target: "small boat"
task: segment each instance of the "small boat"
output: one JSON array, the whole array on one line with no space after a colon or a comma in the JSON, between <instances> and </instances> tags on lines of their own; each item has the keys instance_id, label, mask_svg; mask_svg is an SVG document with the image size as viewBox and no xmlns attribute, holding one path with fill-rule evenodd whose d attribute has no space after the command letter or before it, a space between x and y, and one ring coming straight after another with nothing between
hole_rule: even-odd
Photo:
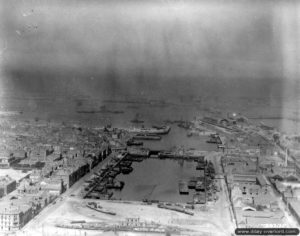
<instances>
[{"instance_id":1,"label":"small boat","mask_svg":"<svg viewBox=\"0 0 300 236\"><path fill-rule=\"evenodd\" d=\"M116 189L120 190L124 187L125 183L122 181L112 181L114 182L107 183L106 188L109 189Z\"/></svg>"},{"instance_id":2,"label":"small boat","mask_svg":"<svg viewBox=\"0 0 300 236\"><path fill-rule=\"evenodd\" d=\"M103 213L111 215L116 215L116 213L104 208L95 202L89 202L85 205L89 208L100 212Z\"/></svg>"},{"instance_id":3,"label":"small boat","mask_svg":"<svg viewBox=\"0 0 300 236\"><path fill-rule=\"evenodd\" d=\"M140 162L144 160L144 158L142 157L131 157L131 161L136 162Z\"/></svg>"},{"instance_id":4,"label":"small boat","mask_svg":"<svg viewBox=\"0 0 300 236\"><path fill-rule=\"evenodd\" d=\"M132 161L128 161L130 160L126 161L121 161L119 165L120 165L121 169L123 167L130 167L132 163Z\"/></svg>"},{"instance_id":5,"label":"small boat","mask_svg":"<svg viewBox=\"0 0 300 236\"><path fill-rule=\"evenodd\" d=\"M122 167L121 170L122 174L128 174L133 171L133 169L130 165L129 167Z\"/></svg>"},{"instance_id":6,"label":"small boat","mask_svg":"<svg viewBox=\"0 0 300 236\"><path fill-rule=\"evenodd\" d=\"M110 171L107 175L108 177L112 177L113 178L117 176L117 175L121 173L120 171L112 171L114 170Z\"/></svg>"}]
</instances>

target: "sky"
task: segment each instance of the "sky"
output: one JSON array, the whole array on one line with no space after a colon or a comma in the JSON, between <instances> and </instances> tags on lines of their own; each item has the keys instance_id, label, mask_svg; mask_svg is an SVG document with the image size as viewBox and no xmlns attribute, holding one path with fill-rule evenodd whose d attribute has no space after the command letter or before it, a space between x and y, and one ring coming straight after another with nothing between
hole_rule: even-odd
<instances>
[{"instance_id":1,"label":"sky","mask_svg":"<svg viewBox=\"0 0 300 236\"><path fill-rule=\"evenodd\" d=\"M299 75L300 6L296 1L265 0L261 1L215 0L165 0L126 1L116 0L91 1L68 0L64 1L28 0L1 0L0 45L0 94L17 94L21 96L29 96L33 94L62 94L66 96L93 96L99 98L112 98L122 95L130 95L143 94L162 97L175 96L179 94L211 94L243 96L297 96L299 89L298 81Z\"/></svg>"}]
</instances>

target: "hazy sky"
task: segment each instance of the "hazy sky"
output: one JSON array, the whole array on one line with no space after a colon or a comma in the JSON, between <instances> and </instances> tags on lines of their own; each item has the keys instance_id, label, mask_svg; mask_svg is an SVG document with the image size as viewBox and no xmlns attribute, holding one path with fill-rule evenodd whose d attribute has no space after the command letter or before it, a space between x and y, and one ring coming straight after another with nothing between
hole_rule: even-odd
<instances>
[{"instance_id":1,"label":"hazy sky","mask_svg":"<svg viewBox=\"0 0 300 236\"><path fill-rule=\"evenodd\" d=\"M157 0L133 1L114 0L110 1L89 1L1 0L2 16L0 25L1 71L1 93L14 92L25 95L42 91L84 95L91 94L101 97L113 97L119 94L134 94L138 93L167 94L208 92L235 93L243 95L247 93L266 94L267 97L272 93L286 93L285 81L289 79L294 81L294 93L298 92L299 65L300 15L298 1L213 1L175 0L161 1Z\"/></svg>"}]
</instances>

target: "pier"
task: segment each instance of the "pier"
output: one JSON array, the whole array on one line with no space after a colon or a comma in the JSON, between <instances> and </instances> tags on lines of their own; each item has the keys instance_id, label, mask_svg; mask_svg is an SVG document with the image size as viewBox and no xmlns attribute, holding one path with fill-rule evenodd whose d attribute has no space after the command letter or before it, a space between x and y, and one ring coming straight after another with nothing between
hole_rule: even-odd
<instances>
[{"instance_id":1,"label":"pier","mask_svg":"<svg viewBox=\"0 0 300 236\"><path fill-rule=\"evenodd\" d=\"M110 166L105 170L104 174L102 174L95 179L97 179L92 185L92 186L87 193L85 193L83 198L87 198L90 194L91 193L98 187L105 178L109 177L110 172L121 163L121 161L127 157L128 153L126 151L119 159L116 163Z\"/></svg>"}]
</instances>

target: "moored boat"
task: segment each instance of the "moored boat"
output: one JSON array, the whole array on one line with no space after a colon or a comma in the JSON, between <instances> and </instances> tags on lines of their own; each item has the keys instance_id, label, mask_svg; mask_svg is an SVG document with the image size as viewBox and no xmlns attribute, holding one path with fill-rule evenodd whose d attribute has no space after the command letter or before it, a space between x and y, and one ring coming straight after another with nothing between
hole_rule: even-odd
<instances>
[{"instance_id":1,"label":"moored boat","mask_svg":"<svg viewBox=\"0 0 300 236\"><path fill-rule=\"evenodd\" d=\"M104 208L95 202L89 202L85 205L89 208L100 212L103 213L111 215L116 215L116 213Z\"/></svg>"}]
</instances>

